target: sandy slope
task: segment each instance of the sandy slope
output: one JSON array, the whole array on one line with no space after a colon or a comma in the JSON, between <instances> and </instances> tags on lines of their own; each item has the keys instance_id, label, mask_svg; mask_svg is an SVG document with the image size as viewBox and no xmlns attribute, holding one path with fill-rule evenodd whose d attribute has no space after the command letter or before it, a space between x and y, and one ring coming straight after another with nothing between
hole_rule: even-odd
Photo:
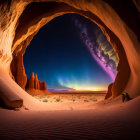
<instances>
[{"instance_id":1,"label":"sandy slope","mask_svg":"<svg viewBox=\"0 0 140 140\"><path fill-rule=\"evenodd\" d=\"M103 104L99 106L92 110L88 110L58 111L34 111L26 110L28 111L23 110L19 111L11 111L3 109L0 109L0 137L6 139L44 139L69 139L67 138L74 139L85 139L108 140L110 139L115 140L124 139L122 140L129 139L134 140L140 138L140 113L139 109L140 103L140 97L139 97L126 103L116 105L109 107L109 103L106 103L105 107L102 108Z\"/></svg>"}]
</instances>

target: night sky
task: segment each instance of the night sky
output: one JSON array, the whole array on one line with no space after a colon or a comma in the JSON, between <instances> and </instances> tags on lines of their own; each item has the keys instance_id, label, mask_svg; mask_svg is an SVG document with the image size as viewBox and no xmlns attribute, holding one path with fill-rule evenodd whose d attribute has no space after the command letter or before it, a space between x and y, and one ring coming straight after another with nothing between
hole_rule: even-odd
<instances>
[{"instance_id":1,"label":"night sky","mask_svg":"<svg viewBox=\"0 0 140 140\"><path fill-rule=\"evenodd\" d=\"M111 46L107 41L106 38L101 31L98 26L89 20L79 15L75 14L68 14L61 16L54 19L44 26L33 39L28 47L24 56L24 63L27 76L30 77L32 72L37 73L38 79L42 81L46 81L48 90L65 90L69 89L84 90L106 90L108 85L113 82L116 75L116 68L118 61L114 52Z\"/></svg>"}]
</instances>

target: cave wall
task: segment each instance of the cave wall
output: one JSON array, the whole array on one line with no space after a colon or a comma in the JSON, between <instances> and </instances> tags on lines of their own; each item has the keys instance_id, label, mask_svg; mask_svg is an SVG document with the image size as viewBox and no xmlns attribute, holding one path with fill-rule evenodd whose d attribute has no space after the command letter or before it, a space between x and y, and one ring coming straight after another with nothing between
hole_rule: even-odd
<instances>
[{"instance_id":1,"label":"cave wall","mask_svg":"<svg viewBox=\"0 0 140 140\"><path fill-rule=\"evenodd\" d=\"M19 86L23 88L24 90L27 84L27 75L26 75L24 66L23 61L23 54L19 54L18 56L13 56L13 59L11 63L11 66L10 66L12 74L14 78L13 78Z\"/></svg>"},{"instance_id":2,"label":"cave wall","mask_svg":"<svg viewBox=\"0 0 140 140\"><path fill-rule=\"evenodd\" d=\"M2 0L0 3L0 57L0 71L6 74L11 75L10 64L14 56L18 56L21 52L25 52L26 48L34 36L39 30L43 26L47 23L52 19L58 16L68 13L78 13L88 18L97 24L101 29L104 33L114 49L119 59L118 73L114 83L112 87L112 97L115 97L119 95L124 91L129 93L132 98L138 96L140 93L140 85L139 87L140 79L140 67L139 63L140 59L140 39L139 32L140 34L139 19L139 3L137 0L131 1L132 0L123 1L123 5L121 0L114 1L106 0L70 0L9 0ZM39 2L37 3L31 3L33 2Z\"/></svg>"}]
</instances>

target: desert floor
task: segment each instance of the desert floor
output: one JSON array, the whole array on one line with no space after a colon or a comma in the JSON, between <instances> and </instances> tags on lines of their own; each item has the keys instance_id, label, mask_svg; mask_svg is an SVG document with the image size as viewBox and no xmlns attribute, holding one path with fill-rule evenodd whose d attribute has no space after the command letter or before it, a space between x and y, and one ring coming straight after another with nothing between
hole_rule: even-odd
<instances>
[{"instance_id":1,"label":"desert floor","mask_svg":"<svg viewBox=\"0 0 140 140\"><path fill-rule=\"evenodd\" d=\"M89 139L96 140L121 140L119 139L126 140L135 140L140 139L140 109L139 111L140 103L140 96L128 102L122 103L122 97L120 96L114 99L106 100L107 101L102 100L106 94L86 94L88 95L82 94L68 94L52 93L48 95L36 95L37 101L38 99L42 106L42 103L47 110L33 110L29 108L28 109L24 107L19 110L11 110L0 108L0 139L25 139L23 140L30 139L28 140L35 139L33 140L46 139L50 140L53 139L57 140L68 139L76 139L85 140Z\"/></svg>"},{"instance_id":2,"label":"desert floor","mask_svg":"<svg viewBox=\"0 0 140 140\"><path fill-rule=\"evenodd\" d=\"M51 110L56 110L60 109L63 110L63 107L60 106L62 105L66 107L67 105L68 109L66 110L75 110L73 109L79 110L88 109L86 110L91 109L93 109L89 106L92 105L101 101L104 100L106 94L103 92L95 93L97 92L81 91L66 91L60 92L61 91L57 92L51 92L51 94L47 95L36 95L32 97L34 97L40 101L46 103L46 105L52 106ZM57 107L55 108L52 107L56 104ZM49 110L51 109L49 108L48 108Z\"/></svg>"}]
</instances>

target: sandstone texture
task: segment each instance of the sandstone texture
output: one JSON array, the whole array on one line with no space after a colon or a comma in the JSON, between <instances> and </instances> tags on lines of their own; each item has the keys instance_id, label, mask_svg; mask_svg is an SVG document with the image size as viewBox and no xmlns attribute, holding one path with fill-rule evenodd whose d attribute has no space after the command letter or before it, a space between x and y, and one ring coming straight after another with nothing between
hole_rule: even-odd
<instances>
[{"instance_id":1,"label":"sandstone texture","mask_svg":"<svg viewBox=\"0 0 140 140\"><path fill-rule=\"evenodd\" d=\"M29 88L34 89L35 85L34 78L35 80L34 73L32 73L30 79L28 81L28 87L26 88Z\"/></svg>"},{"instance_id":2,"label":"sandstone texture","mask_svg":"<svg viewBox=\"0 0 140 140\"><path fill-rule=\"evenodd\" d=\"M105 99L107 99L111 97L112 97L112 89L113 83L111 83L108 87L108 91L105 97Z\"/></svg>"},{"instance_id":3,"label":"sandstone texture","mask_svg":"<svg viewBox=\"0 0 140 140\"><path fill-rule=\"evenodd\" d=\"M18 85L24 89L25 89L27 82L27 76L26 75L24 66L23 61L23 55L18 55L18 56L14 58L11 64L11 70L14 77L14 79L17 83Z\"/></svg>"},{"instance_id":4,"label":"sandstone texture","mask_svg":"<svg viewBox=\"0 0 140 140\"><path fill-rule=\"evenodd\" d=\"M37 73L35 76L34 73L32 73L30 78L29 78L28 82L27 86L28 84L27 89L27 90L30 89L43 90L47 90L46 86L46 82L44 81L45 82L40 82L42 81L38 80Z\"/></svg>"}]
</instances>

